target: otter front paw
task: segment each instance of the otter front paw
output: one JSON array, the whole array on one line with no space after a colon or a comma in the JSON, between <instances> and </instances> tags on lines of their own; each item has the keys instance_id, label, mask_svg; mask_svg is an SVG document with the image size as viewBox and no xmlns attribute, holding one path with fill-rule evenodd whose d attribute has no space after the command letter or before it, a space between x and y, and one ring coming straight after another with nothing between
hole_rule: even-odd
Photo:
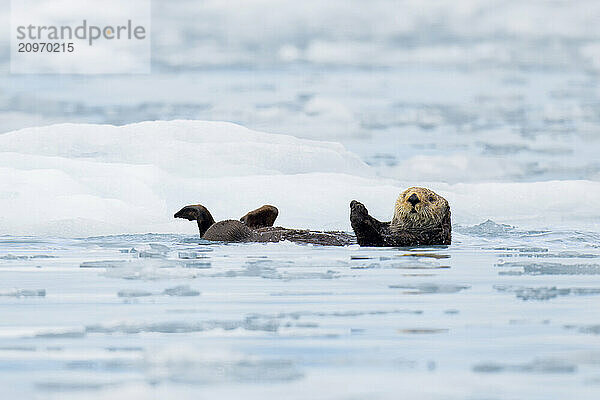
<instances>
[{"instance_id":1,"label":"otter front paw","mask_svg":"<svg viewBox=\"0 0 600 400\"><path fill-rule=\"evenodd\" d=\"M368 211L365 206L361 203L355 200L353 200L350 204L351 215L351 219L354 215L354 217L364 217L368 215Z\"/></svg>"}]
</instances>

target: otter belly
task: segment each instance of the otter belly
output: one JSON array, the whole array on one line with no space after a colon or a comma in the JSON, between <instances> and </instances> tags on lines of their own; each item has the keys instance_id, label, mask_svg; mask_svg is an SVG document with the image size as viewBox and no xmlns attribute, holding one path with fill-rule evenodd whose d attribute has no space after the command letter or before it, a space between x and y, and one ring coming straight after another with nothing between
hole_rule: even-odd
<instances>
[{"instance_id":1,"label":"otter belly","mask_svg":"<svg viewBox=\"0 0 600 400\"><path fill-rule=\"evenodd\" d=\"M253 241L253 239L256 235L255 231L249 228L244 224L239 221L231 220L225 220L212 224L204 234L202 238L206 240L214 241L235 242L242 242Z\"/></svg>"},{"instance_id":2,"label":"otter belly","mask_svg":"<svg viewBox=\"0 0 600 400\"><path fill-rule=\"evenodd\" d=\"M400 247L413 246L444 245L451 245L451 232L442 226L419 229L402 230L389 226L383 236L387 246L396 246Z\"/></svg>"},{"instance_id":3,"label":"otter belly","mask_svg":"<svg viewBox=\"0 0 600 400\"><path fill-rule=\"evenodd\" d=\"M213 224L205 233L202 238L206 240L228 242L277 242L286 240L298 243L302 243L333 246L343 246L357 243L354 236L343 232L320 232L305 230L300 230L277 227L268 227L260 228L255 230L250 228L240 221L230 220L225 220Z\"/></svg>"},{"instance_id":4,"label":"otter belly","mask_svg":"<svg viewBox=\"0 0 600 400\"><path fill-rule=\"evenodd\" d=\"M302 243L329 246L344 246L354 244L356 244L356 240L355 236L344 232L334 231L326 232L305 230L291 229L279 227L266 227L256 230L259 235L257 241L276 242L285 240L297 243Z\"/></svg>"}]
</instances>

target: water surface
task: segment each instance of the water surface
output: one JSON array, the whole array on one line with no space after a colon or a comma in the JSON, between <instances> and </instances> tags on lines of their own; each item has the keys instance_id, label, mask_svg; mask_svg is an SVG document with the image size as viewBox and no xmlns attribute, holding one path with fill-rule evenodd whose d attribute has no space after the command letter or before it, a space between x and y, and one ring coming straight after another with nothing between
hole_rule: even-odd
<instances>
[{"instance_id":1,"label":"water surface","mask_svg":"<svg viewBox=\"0 0 600 400\"><path fill-rule=\"evenodd\" d=\"M598 234L572 231L561 232L504 230L490 222L482 226L458 228L453 246L410 249L305 246L292 244L211 244L187 235L136 235L67 239L2 236L0 255L0 307L3 317L0 328L0 379L8 398L153 398L157 396L248 398L397 398L398 393L430 399L501 399L596 398L600 388L600 324L595 307L600 293L600 251Z\"/></svg>"}]
</instances>

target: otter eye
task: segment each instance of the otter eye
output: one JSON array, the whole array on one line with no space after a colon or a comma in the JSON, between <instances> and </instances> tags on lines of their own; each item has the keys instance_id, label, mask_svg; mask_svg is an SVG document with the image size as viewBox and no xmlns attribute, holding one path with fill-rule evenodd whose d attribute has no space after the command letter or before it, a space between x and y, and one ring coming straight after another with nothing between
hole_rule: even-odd
<instances>
[{"instance_id":1,"label":"otter eye","mask_svg":"<svg viewBox=\"0 0 600 400\"><path fill-rule=\"evenodd\" d=\"M432 202L436 199L432 196L430 196L428 199L429 202Z\"/></svg>"}]
</instances>

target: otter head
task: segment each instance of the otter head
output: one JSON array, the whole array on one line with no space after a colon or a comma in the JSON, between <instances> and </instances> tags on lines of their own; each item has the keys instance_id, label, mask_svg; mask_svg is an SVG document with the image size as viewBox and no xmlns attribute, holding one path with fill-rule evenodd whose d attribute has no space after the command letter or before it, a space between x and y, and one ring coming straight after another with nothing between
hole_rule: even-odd
<instances>
[{"instance_id":1,"label":"otter head","mask_svg":"<svg viewBox=\"0 0 600 400\"><path fill-rule=\"evenodd\" d=\"M397 230L424 229L440 226L443 224L450 223L450 210L448 202L445 199L429 189L418 187L411 187L399 195L395 204L394 215L390 227Z\"/></svg>"},{"instance_id":2,"label":"otter head","mask_svg":"<svg viewBox=\"0 0 600 400\"><path fill-rule=\"evenodd\" d=\"M210 212L204 206L200 205L189 205L182 208L181 210L174 214L174 218L181 218L186 219L190 221L197 221L201 238L208 228L215 223L215 221Z\"/></svg>"}]
</instances>

